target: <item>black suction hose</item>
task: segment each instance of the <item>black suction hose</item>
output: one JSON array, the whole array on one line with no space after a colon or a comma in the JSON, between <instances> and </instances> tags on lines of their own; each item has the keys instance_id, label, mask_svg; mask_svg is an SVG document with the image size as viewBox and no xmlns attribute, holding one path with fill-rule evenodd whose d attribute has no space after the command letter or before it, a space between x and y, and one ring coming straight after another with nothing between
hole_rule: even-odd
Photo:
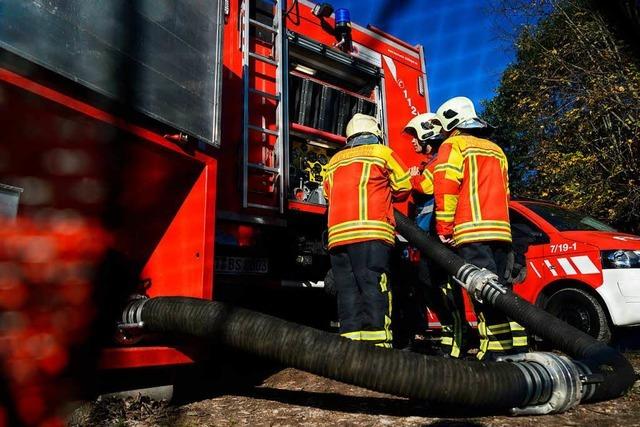
<instances>
[{"instance_id":1,"label":"black suction hose","mask_svg":"<svg viewBox=\"0 0 640 427\"><path fill-rule=\"evenodd\" d=\"M636 376L633 367L629 362L620 352L537 307L524 300L513 292L508 291L503 294L498 294L491 304L511 318L526 326L529 332L543 338L551 343L555 349L559 350L589 367L591 372L602 375L603 381L596 386L594 394L585 397L584 401L595 401L606 400L622 396L633 386Z\"/></svg>"},{"instance_id":2,"label":"black suction hose","mask_svg":"<svg viewBox=\"0 0 640 427\"><path fill-rule=\"evenodd\" d=\"M134 302L130 307L128 321L143 321L145 330L152 332L185 334L212 339L223 345L329 378L396 395L426 400L433 403L454 405L486 411L502 411L527 404L530 399L525 377L515 364L453 360L379 348L364 343L347 340L337 335L289 322L267 315L217 302L185 297L158 297Z\"/></svg>"},{"instance_id":3,"label":"black suction hose","mask_svg":"<svg viewBox=\"0 0 640 427\"><path fill-rule=\"evenodd\" d=\"M551 343L553 347L580 361L590 368L591 372L602 375L603 381L597 385L594 392L585 397L585 401L605 400L621 396L627 392L635 381L635 374L632 366L619 352L596 339L524 300L510 290L503 288L498 292L488 288L482 300L492 305L514 320L525 326L529 332L543 338ZM437 240L421 231L409 218L396 211L395 216L398 231L413 245L453 276L463 279L469 264Z\"/></svg>"},{"instance_id":4,"label":"black suction hose","mask_svg":"<svg viewBox=\"0 0 640 427\"><path fill-rule=\"evenodd\" d=\"M215 340L220 344L326 377L396 395L426 400L431 403L484 411L501 411L510 410L514 413L540 414L563 411L585 400L599 400L617 397L625 393L634 382L634 372L627 360L618 352L523 300L500 285L496 276L467 263L438 241L426 235L407 218L396 212L397 229L406 239L458 280L471 294L496 307L526 327L529 331L546 339L566 353L582 360L576 361L551 353L528 353L523 356L513 356L503 362L460 361L378 348L263 314L217 302L185 297L162 297L132 300L123 313L122 332L138 327L149 332L190 335Z\"/></svg>"},{"instance_id":5,"label":"black suction hose","mask_svg":"<svg viewBox=\"0 0 640 427\"><path fill-rule=\"evenodd\" d=\"M416 226L414 222L400 212L395 210L396 229L405 239L440 267L447 273L452 276L456 276L466 263L463 259L443 244L437 239L426 233Z\"/></svg>"}]
</instances>

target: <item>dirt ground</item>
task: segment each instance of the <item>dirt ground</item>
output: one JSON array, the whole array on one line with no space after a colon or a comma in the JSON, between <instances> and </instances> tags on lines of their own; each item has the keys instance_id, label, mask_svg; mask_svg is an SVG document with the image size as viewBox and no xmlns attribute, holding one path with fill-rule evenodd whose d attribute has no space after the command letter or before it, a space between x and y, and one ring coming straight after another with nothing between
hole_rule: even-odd
<instances>
[{"instance_id":1,"label":"dirt ground","mask_svg":"<svg viewBox=\"0 0 640 427\"><path fill-rule=\"evenodd\" d=\"M479 417L445 414L426 404L368 390L320 377L291 368L283 369L241 356L232 356L224 361L214 373L181 373L178 378L187 387L186 394L177 385L173 404L140 396L123 399L109 398L86 404L74 413L69 425L168 426L236 426L240 425L277 426L299 425L410 426L585 426L640 426L640 382L625 397L613 401L582 405L563 414L533 417L517 417L501 416ZM633 364L636 371L640 371L640 352L627 352L627 356ZM208 384L204 393L193 386L195 377ZM203 378L208 375L215 377L210 381ZM249 370L244 369L248 364L254 367Z\"/></svg>"}]
</instances>

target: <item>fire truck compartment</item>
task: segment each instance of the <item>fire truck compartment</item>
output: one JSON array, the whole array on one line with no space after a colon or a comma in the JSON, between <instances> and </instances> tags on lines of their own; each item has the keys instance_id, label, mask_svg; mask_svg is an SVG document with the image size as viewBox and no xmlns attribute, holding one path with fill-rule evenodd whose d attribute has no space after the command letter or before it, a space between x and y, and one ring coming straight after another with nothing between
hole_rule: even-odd
<instances>
[{"instance_id":1,"label":"fire truck compartment","mask_svg":"<svg viewBox=\"0 0 640 427\"><path fill-rule=\"evenodd\" d=\"M380 69L376 66L305 37L296 33L288 32L289 48L289 117L292 124L292 129L290 134L288 174L288 196L290 209L305 210L311 212L324 213L325 200L322 194L322 183L324 172L324 167L333 154L343 145L347 123L354 114L359 113L380 117L380 110L378 92L381 80ZM303 206L298 203L322 206L321 210Z\"/></svg>"},{"instance_id":2,"label":"fire truck compartment","mask_svg":"<svg viewBox=\"0 0 640 427\"><path fill-rule=\"evenodd\" d=\"M0 122L3 128L3 140L0 157L8 160L0 170L0 182L22 189L18 217L36 218L43 223L61 218L75 218L81 222L106 221L112 239L111 252L118 261L118 265L146 283L150 296L177 293L207 298L212 296L212 239L207 235L213 235L212 193L207 185L215 185L215 163L191 156L174 147L158 134L123 122L115 116L6 70L0 68L0 96L11 101L0 104ZM112 295L131 292L121 280L109 284ZM38 125L24 126L25 118Z\"/></svg>"},{"instance_id":3,"label":"fire truck compartment","mask_svg":"<svg viewBox=\"0 0 640 427\"><path fill-rule=\"evenodd\" d=\"M332 48L310 40L291 32L289 38L290 67L289 84L289 113L291 122L337 135L344 136L346 124L355 112L376 116L379 110L376 100L376 91L380 84L380 72L379 68Z\"/></svg>"},{"instance_id":4,"label":"fire truck compartment","mask_svg":"<svg viewBox=\"0 0 640 427\"><path fill-rule=\"evenodd\" d=\"M137 110L148 116L216 145L220 144L217 113L220 94L221 62L222 1L190 2L167 0L162 2L144 1L137 2L88 0L80 2L30 2L11 0L2 2L2 15L7 17L0 26L0 46L16 54L73 80L112 99L130 103ZM33 28L38 28L38 42L34 43ZM114 74L119 74L122 79L113 79Z\"/></svg>"}]
</instances>

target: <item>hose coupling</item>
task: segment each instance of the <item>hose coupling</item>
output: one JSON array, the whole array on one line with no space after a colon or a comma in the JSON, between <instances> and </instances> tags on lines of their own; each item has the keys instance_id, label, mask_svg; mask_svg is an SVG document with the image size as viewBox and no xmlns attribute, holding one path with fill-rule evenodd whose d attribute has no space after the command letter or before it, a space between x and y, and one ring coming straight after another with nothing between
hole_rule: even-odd
<instances>
[{"instance_id":1,"label":"hose coupling","mask_svg":"<svg viewBox=\"0 0 640 427\"><path fill-rule=\"evenodd\" d=\"M591 393L594 385L586 383L584 379L590 377L591 373L587 367L581 363L573 361L567 357L547 352L533 352L506 356L498 359L498 361L510 362L515 364L524 375L528 386L528 392L527 397L521 406L510 410L513 415L537 415L553 413L561 413L578 405L583 398Z\"/></svg>"},{"instance_id":2,"label":"hose coupling","mask_svg":"<svg viewBox=\"0 0 640 427\"><path fill-rule=\"evenodd\" d=\"M135 295L130 297L129 301L123 311L121 320L117 325L117 329L115 338L117 342L127 345L131 345L140 341L143 335L144 323L141 317L142 309L144 305L149 299L148 297L141 295Z\"/></svg>"},{"instance_id":3,"label":"hose coupling","mask_svg":"<svg viewBox=\"0 0 640 427\"><path fill-rule=\"evenodd\" d=\"M463 287L479 302L485 302L483 301L493 302L499 294L505 294L507 290L499 281L498 276L492 272L483 268L481 269L474 265L466 263L460 268L454 279Z\"/></svg>"}]
</instances>

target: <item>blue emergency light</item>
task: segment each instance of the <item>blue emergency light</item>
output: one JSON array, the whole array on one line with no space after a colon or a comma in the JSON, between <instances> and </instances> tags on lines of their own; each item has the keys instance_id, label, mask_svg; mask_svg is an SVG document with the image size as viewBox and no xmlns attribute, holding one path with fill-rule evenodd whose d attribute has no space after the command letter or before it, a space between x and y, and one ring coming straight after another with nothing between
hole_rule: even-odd
<instances>
[{"instance_id":1,"label":"blue emergency light","mask_svg":"<svg viewBox=\"0 0 640 427\"><path fill-rule=\"evenodd\" d=\"M335 20L336 26L341 25L349 25L351 24L350 13L348 9L344 8L340 8L335 11Z\"/></svg>"},{"instance_id":2,"label":"blue emergency light","mask_svg":"<svg viewBox=\"0 0 640 427\"><path fill-rule=\"evenodd\" d=\"M344 8L340 8L335 11L335 36L338 41L337 46L341 49L346 52L351 52L353 48L351 36L351 25L350 14L349 10Z\"/></svg>"}]
</instances>

